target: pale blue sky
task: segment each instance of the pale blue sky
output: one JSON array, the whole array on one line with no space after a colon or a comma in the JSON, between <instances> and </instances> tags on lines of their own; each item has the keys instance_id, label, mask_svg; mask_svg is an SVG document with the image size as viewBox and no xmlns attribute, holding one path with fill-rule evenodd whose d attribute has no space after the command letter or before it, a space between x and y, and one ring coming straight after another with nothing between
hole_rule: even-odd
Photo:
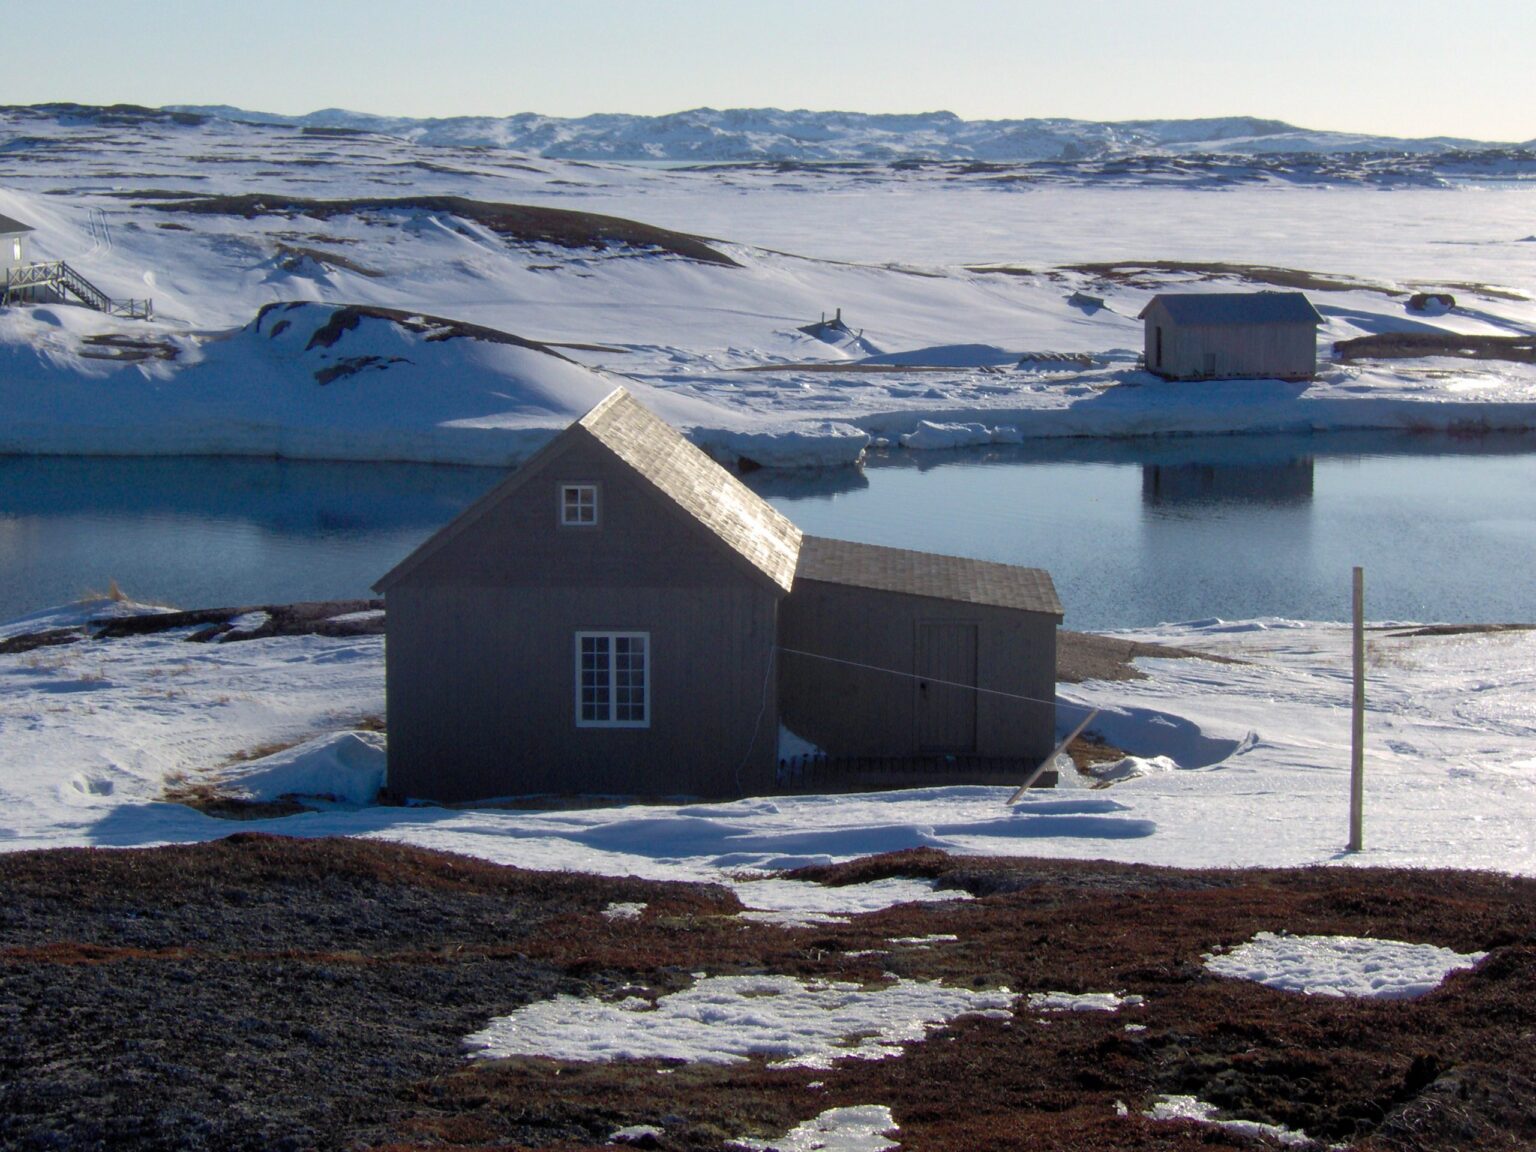
<instances>
[{"instance_id":1,"label":"pale blue sky","mask_svg":"<svg viewBox=\"0 0 1536 1152\"><path fill-rule=\"evenodd\" d=\"M1536 138L1536 4L1529 0L1294 0L1266 5L1239 0L676 0L260 0L247 4L182 0L76 0L55 4L13 0L4 7L11 55L0 75L0 103L224 103L270 112L301 113L327 107L409 116L504 115L527 110L572 117L596 112L664 113L698 107L774 107L906 112L946 109L968 118L1059 116L1092 119L1256 115L1318 128L1400 135L1456 135L1497 141Z\"/></svg>"}]
</instances>

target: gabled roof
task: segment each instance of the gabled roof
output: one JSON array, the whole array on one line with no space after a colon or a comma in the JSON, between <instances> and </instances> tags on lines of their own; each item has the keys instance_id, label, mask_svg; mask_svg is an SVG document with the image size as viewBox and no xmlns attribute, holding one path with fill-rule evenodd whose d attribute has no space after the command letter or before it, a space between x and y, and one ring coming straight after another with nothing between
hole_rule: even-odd
<instances>
[{"instance_id":1,"label":"gabled roof","mask_svg":"<svg viewBox=\"0 0 1536 1152\"><path fill-rule=\"evenodd\" d=\"M0 235L4 235L34 231L34 228L0 213Z\"/></svg>"},{"instance_id":2,"label":"gabled roof","mask_svg":"<svg viewBox=\"0 0 1536 1152\"><path fill-rule=\"evenodd\" d=\"M626 389L619 387L577 422L660 490L679 507L787 592L792 587L802 536L793 523L669 425L641 405Z\"/></svg>"},{"instance_id":3,"label":"gabled roof","mask_svg":"<svg viewBox=\"0 0 1536 1152\"><path fill-rule=\"evenodd\" d=\"M787 592L792 587L801 540L799 528L674 429L637 402L628 391L620 386L521 466L517 472L487 493L373 584L376 591L383 591L463 532L540 471L544 460L560 453L572 437L591 437L631 468L683 514L700 524L752 569Z\"/></svg>"},{"instance_id":4,"label":"gabled roof","mask_svg":"<svg viewBox=\"0 0 1536 1152\"><path fill-rule=\"evenodd\" d=\"M1260 291L1255 292L1201 293L1165 293L1156 295L1139 313L1138 318L1144 318L1156 307L1161 306L1174 322L1193 325L1210 325L1276 323L1303 323L1312 325L1321 324L1324 320L1302 292Z\"/></svg>"},{"instance_id":5,"label":"gabled roof","mask_svg":"<svg viewBox=\"0 0 1536 1152\"><path fill-rule=\"evenodd\" d=\"M1041 569L879 546L807 535L802 538L797 573L799 578L953 601L1050 614L1060 617L1064 613L1049 573Z\"/></svg>"}]
</instances>

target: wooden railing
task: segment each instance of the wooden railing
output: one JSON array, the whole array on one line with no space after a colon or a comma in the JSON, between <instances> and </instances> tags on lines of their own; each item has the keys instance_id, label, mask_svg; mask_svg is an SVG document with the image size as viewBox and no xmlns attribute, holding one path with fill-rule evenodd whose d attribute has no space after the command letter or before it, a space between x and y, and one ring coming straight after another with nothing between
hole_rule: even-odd
<instances>
[{"instance_id":1,"label":"wooden railing","mask_svg":"<svg viewBox=\"0 0 1536 1152\"><path fill-rule=\"evenodd\" d=\"M18 301L37 288L46 287L70 294L87 307L111 315L147 320L153 318L153 300L112 299L64 261L55 261L17 266L7 269L0 302L7 305Z\"/></svg>"}]
</instances>

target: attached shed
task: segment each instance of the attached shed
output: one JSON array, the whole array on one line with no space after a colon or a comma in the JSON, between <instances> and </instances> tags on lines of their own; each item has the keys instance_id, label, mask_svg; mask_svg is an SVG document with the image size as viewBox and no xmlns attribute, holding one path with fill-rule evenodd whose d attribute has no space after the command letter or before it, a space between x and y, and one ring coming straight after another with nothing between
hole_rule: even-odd
<instances>
[{"instance_id":1,"label":"attached shed","mask_svg":"<svg viewBox=\"0 0 1536 1152\"><path fill-rule=\"evenodd\" d=\"M36 229L0 213L0 266L13 267L26 264L26 236Z\"/></svg>"},{"instance_id":2,"label":"attached shed","mask_svg":"<svg viewBox=\"0 0 1536 1152\"><path fill-rule=\"evenodd\" d=\"M1038 762L1053 749L1057 627L1063 611L1049 575L1044 570L809 536L802 540L793 592L780 606L780 700L784 724L836 758L974 757L981 760Z\"/></svg>"},{"instance_id":3,"label":"attached shed","mask_svg":"<svg viewBox=\"0 0 1536 1152\"><path fill-rule=\"evenodd\" d=\"M776 789L780 720L836 757L957 754L1014 759L1013 782L1052 749L1056 627L1062 613L1048 574L1035 570L802 536L794 524L620 388L376 583L386 597L389 788L394 795L454 802L535 793L745 795Z\"/></svg>"},{"instance_id":4,"label":"attached shed","mask_svg":"<svg viewBox=\"0 0 1536 1152\"><path fill-rule=\"evenodd\" d=\"M1145 362L1147 369L1168 380L1262 378L1305 381L1316 373L1316 329L1323 319L1302 292L1262 291L1247 293L1166 293L1155 296L1140 313L1145 329Z\"/></svg>"}]
</instances>

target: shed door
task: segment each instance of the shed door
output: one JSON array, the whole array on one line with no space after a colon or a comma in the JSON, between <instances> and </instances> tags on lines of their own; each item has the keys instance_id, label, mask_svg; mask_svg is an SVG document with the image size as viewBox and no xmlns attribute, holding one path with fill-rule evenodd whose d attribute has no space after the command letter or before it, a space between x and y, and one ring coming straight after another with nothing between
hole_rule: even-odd
<instances>
[{"instance_id":1,"label":"shed door","mask_svg":"<svg viewBox=\"0 0 1536 1152\"><path fill-rule=\"evenodd\" d=\"M920 622L918 626L917 686L918 742L922 752L974 753L976 745L976 691L952 685L975 685L977 665L977 625L969 623L941 622Z\"/></svg>"}]
</instances>

